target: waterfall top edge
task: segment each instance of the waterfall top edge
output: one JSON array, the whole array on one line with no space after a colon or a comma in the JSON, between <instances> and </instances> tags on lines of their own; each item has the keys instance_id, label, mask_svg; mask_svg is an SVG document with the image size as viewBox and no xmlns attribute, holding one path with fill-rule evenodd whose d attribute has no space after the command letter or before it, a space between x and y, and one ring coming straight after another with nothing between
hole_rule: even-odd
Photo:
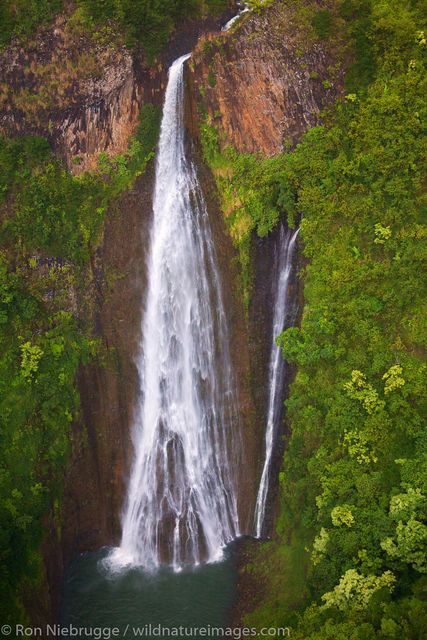
<instances>
[{"instance_id":1,"label":"waterfall top edge","mask_svg":"<svg viewBox=\"0 0 427 640\"><path fill-rule=\"evenodd\" d=\"M179 66L181 66L185 61L191 57L192 53L193 52L189 52L189 53L184 54L173 61L169 68L169 73L172 68Z\"/></svg>"}]
</instances>

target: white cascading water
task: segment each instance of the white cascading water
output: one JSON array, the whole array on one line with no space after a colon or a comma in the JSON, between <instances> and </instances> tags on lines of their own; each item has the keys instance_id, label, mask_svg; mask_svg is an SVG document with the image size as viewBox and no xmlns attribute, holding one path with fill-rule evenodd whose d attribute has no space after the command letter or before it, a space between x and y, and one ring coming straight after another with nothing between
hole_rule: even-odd
<instances>
[{"instance_id":1,"label":"white cascading water","mask_svg":"<svg viewBox=\"0 0 427 640\"><path fill-rule=\"evenodd\" d=\"M138 362L141 398L137 409L133 436L135 453L124 514L121 546L110 556L110 566L136 565L152 569L166 562L178 569L183 565L216 560L222 556L222 548L239 534L235 482L230 459L236 464L241 447L228 335L215 252L206 207L193 163L186 158L184 132L184 95L183 66L187 55L175 60L169 71L157 157L148 271L148 288L142 327L141 353Z\"/></svg>"},{"instance_id":2,"label":"white cascading water","mask_svg":"<svg viewBox=\"0 0 427 640\"><path fill-rule=\"evenodd\" d=\"M274 300L273 331L272 329L269 369L267 409L267 418L265 436L265 459L256 501L254 522L255 538L261 538L263 533L263 527L270 480L270 473L275 440L275 433L281 412L282 392L284 381L284 365L281 350L276 344L276 338L284 329L292 325L295 319L294 315L289 307L290 299L288 289L293 268L294 251L299 230L294 231L281 226L280 230L278 263L276 268L278 276Z\"/></svg>"},{"instance_id":3,"label":"white cascading water","mask_svg":"<svg viewBox=\"0 0 427 640\"><path fill-rule=\"evenodd\" d=\"M238 14L237 14L233 17L222 27L221 31L228 31L243 14L250 11L250 8L245 4L247 3L238 2L237 4L240 8ZM241 9L242 5L243 3L243 9L242 7Z\"/></svg>"}]
</instances>

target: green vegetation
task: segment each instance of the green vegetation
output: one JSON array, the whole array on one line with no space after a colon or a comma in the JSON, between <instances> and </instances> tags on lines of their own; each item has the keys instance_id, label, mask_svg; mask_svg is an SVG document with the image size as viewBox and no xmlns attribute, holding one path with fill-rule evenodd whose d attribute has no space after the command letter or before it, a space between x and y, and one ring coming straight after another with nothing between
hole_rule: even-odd
<instances>
[{"instance_id":1,"label":"green vegetation","mask_svg":"<svg viewBox=\"0 0 427 640\"><path fill-rule=\"evenodd\" d=\"M74 316L71 299L78 284L79 269L88 259L91 245L102 221L104 211L100 189L93 191L91 178L86 176L81 180L74 179L52 158L46 141L39 137L0 143L1 193L3 211L1 231L0 278L2 297L0 319L1 454L0 461L0 551L2 565L0 591L3 618L14 622L22 618L21 588L40 579L40 560L38 551L42 538L41 518L52 508L60 493L60 483L70 447L69 437L71 424L78 414L79 402L75 381L78 365L97 353L97 343L79 324Z\"/></svg>"},{"instance_id":2,"label":"green vegetation","mask_svg":"<svg viewBox=\"0 0 427 640\"><path fill-rule=\"evenodd\" d=\"M138 152L135 161L136 166L140 165L141 160L147 159L153 151L157 143L160 130L162 111L161 106L155 106L151 103L147 103L142 106L138 117L139 121L135 134L135 140L130 141L133 144L138 143Z\"/></svg>"},{"instance_id":3,"label":"green vegetation","mask_svg":"<svg viewBox=\"0 0 427 640\"><path fill-rule=\"evenodd\" d=\"M219 13L227 8L227 0L163 0L159 2L155 0L76 0L75 4L80 10L83 24L92 28L110 21L125 35L128 46L142 45L151 61L164 47L177 22L186 17L195 17L209 13ZM26 37L32 34L37 26L52 19L62 8L62 0L5 0L0 7L0 47L8 44L13 36Z\"/></svg>"},{"instance_id":4,"label":"green vegetation","mask_svg":"<svg viewBox=\"0 0 427 640\"><path fill-rule=\"evenodd\" d=\"M327 39L330 33L332 22L332 16L330 12L326 9L320 9L313 17L312 24L316 35L319 39L323 40Z\"/></svg>"},{"instance_id":5,"label":"green vegetation","mask_svg":"<svg viewBox=\"0 0 427 640\"><path fill-rule=\"evenodd\" d=\"M0 596L2 620L13 624L25 617L22 596L29 584L36 588L43 575L39 548L43 537L42 518L49 513L59 516L62 479L66 470L72 439L72 422L78 419L80 402L76 384L78 366L93 357L102 358L102 344L92 336L84 311L91 302L87 299L88 265L98 240L109 202L125 188L141 172L152 155L159 131L159 109L148 103L142 110L135 137L130 140L128 153L111 159L105 154L99 155L99 171L74 178L51 154L48 143L42 138L26 137L9 141L0 139L0 197L2 208L1 224L0 281L1 296L0 319L0 553L1 562Z\"/></svg>"},{"instance_id":6,"label":"green vegetation","mask_svg":"<svg viewBox=\"0 0 427 640\"><path fill-rule=\"evenodd\" d=\"M284 193L279 194L278 174L282 165L282 158L266 158L249 154L239 154L229 145L221 152L219 141L219 135L216 129L205 122L201 127L201 138L204 158L209 165L215 178L228 231L238 252L241 280L241 293L247 310L251 293L251 262L250 253L252 232L255 230L260 237L266 236L278 222L279 216L278 200L282 201L286 197Z\"/></svg>"},{"instance_id":7,"label":"green vegetation","mask_svg":"<svg viewBox=\"0 0 427 640\"><path fill-rule=\"evenodd\" d=\"M210 87L214 87L216 85L216 81L214 71L214 66L211 64L208 75L208 83Z\"/></svg>"},{"instance_id":8,"label":"green vegetation","mask_svg":"<svg viewBox=\"0 0 427 640\"><path fill-rule=\"evenodd\" d=\"M301 219L300 237L308 263L304 270L304 309L301 328L290 328L277 338L286 359L298 367L286 405L287 417L292 427L281 476L280 514L275 539L253 557L250 571L263 586L261 600L255 603L244 621L250 626L292 626L292 638L310 640L422 638L427 621L425 613L427 536L425 394L425 281L423 277L426 248L422 215L425 210L423 183L425 172L425 41L420 2L347 2L337 8L347 15L356 53L361 50L360 34L363 28L372 60L367 68L365 51L356 59L351 72L352 93L325 115L325 125L309 131L294 151L273 160L252 160L272 168L265 178L274 187L265 198L259 191L260 211L273 223L275 210L287 215L292 227ZM217 163L225 177L217 178L224 202L240 193L242 180L234 170L239 161L233 154L229 165ZM248 215L247 228L257 229L258 219L241 200L236 209ZM247 188L254 182L249 169ZM216 156L207 154L215 166ZM251 167L244 155L240 161Z\"/></svg>"},{"instance_id":9,"label":"green vegetation","mask_svg":"<svg viewBox=\"0 0 427 640\"><path fill-rule=\"evenodd\" d=\"M107 19L113 20L127 36L128 45L133 46L137 43L142 44L150 59L157 55L165 45L176 23L186 17L194 17L209 12L219 13L227 7L227 0L163 0L159 2L152 0L141 0L137 3L133 0L77 0L77 5L83 9L85 14L97 23L101 23Z\"/></svg>"},{"instance_id":10,"label":"green vegetation","mask_svg":"<svg viewBox=\"0 0 427 640\"><path fill-rule=\"evenodd\" d=\"M3 0L0 6L0 48L8 44L13 36L24 37L34 32L35 28L41 23L49 21L55 13L59 12L62 8L62 0Z\"/></svg>"}]
</instances>

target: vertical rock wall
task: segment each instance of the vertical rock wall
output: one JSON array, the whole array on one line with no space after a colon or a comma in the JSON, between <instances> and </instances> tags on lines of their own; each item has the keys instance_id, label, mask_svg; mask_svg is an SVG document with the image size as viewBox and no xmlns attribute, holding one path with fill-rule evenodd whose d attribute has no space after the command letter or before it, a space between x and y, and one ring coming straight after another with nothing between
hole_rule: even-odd
<instances>
[{"instance_id":1,"label":"vertical rock wall","mask_svg":"<svg viewBox=\"0 0 427 640\"><path fill-rule=\"evenodd\" d=\"M261 153L272 156L295 144L307 130L319 123L321 110L343 93L344 66L327 44L314 39L312 30L303 28L292 7L278 2L268 6L260 13L245 13L230 31L210 34L199 41L192 58L195 96L203 107L209 122L220 130L223 145L230 144L240 152Z\"/></svg>"}]
</instances>

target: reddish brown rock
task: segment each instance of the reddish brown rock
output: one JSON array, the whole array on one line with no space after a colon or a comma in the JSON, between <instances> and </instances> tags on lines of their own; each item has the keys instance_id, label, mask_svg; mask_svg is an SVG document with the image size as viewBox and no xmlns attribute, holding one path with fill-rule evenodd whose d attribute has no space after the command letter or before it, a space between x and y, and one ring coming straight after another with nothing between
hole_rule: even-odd
<instances>
[{"instance_id":1,"label":"reddish brown rock","mask_svg":"<svg viewBox=\"0 0 427 640\"><path fill-rule=\"evenodd\" d=\"M232 144L239 152L262 153L271 156L284 150L286 142L293 146L307 130L318 123L320 111L343 92L343 66L330 51L330 46L314 40L311 30L295 26L296 17L291 8L281 3L274 3L260 13L244 14L237 26L226 32L210 35L200 41L193 55L194 85L196 98L207 113L209 122L214 123L222 133L223 144Z\"/></svg>"}]
</instances>

